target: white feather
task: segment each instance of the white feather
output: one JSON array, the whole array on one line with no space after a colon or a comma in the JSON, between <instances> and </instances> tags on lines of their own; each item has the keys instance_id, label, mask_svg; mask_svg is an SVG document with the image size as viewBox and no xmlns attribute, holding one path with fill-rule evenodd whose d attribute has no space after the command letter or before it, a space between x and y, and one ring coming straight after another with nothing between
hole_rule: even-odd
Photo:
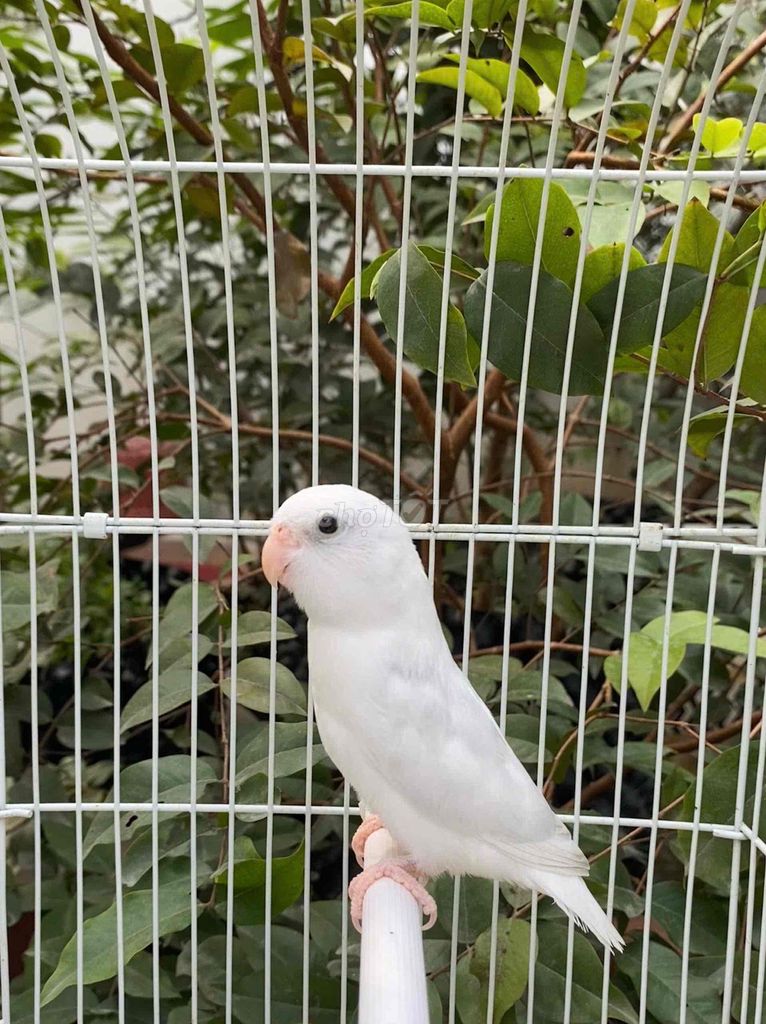
<instances>
[{"instance_id":1,"label":"white feather","mask_svg":"<svg viewBox=\"0 0 766 1024\"><path fill-rule=\"evenodd\" d=\"M443 636L428 581L405 526L377 499L348 487L317 487L300 492L285 503L275 518L301 534L302 550L289 567L285 581L309 616L309 669L319 731L326 750L368 808L380 815L393 836L427 875L464 874L502 880L549 894L575 921L614 949L622 949L622 940L582 881L589 865L504 738L493 717L456 665ZM340 531L330 539L319 534L314 524L328 509L342 510Z\"/></svg>"}]
</instances>

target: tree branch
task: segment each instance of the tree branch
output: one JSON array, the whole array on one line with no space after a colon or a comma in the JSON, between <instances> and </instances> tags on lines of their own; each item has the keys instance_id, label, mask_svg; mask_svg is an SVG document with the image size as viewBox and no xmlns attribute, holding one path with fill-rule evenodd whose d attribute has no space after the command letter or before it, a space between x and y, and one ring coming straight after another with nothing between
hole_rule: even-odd
<instances>
[{"instance_id":1,"label":"tree branch","mask_svg":"<svg viewBox=\"0 0 766 1024\"><path fill-rule=\"evenodd\" d=\"M766 47L766 29L754 39L741 53L724 68L712 89L713 95L741 70L755 56ZM669 152L676 142L688 129L691 125L695 114L699 113L711 88L709 88L692 103L676 121L669 132L660 143L660 147L663 152Z\"/></svg>"}]
</instances>

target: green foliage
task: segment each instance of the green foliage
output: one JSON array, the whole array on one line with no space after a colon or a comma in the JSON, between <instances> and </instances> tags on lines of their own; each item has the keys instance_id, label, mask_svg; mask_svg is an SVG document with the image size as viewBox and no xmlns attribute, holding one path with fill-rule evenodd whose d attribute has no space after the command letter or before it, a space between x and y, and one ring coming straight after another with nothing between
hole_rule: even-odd
<instances>
[{"instance_id":1,"label":"green foliage","mask_svg":"<svg viewBox=\"0 0 766 1024\"><path fill-rule=\"evenodd\" d=\"M535 957L535 1024L638 1019L649 843L626 827L611 858L612 828L586 823L588 813L611 814L620 700L626 701L621 814L651 818L657 793L663 817L732 825L739 795L745 823L759 810L754 739L739 794L740 742L762 710L763 635L748 665L754 561L740 551L759 518L766 406L766 313L760 295L747 316L766 229L766 207L756 185L740 181L727 218L718 181L656 179L688 164L695 132L701 141L697 167L728 172L741 147L765 51L753 52L714 96L715 116L674 135L684 111L707 93L717 49L731 28L726 64L748 49L764 16L759 0L732 27L729 6L694 1L683 19L672 1L635 3L620 68L612 64L626 3L585 0L566 76L562 64L572 5L530 0L523 26L511 0L474 0L459 155L462 169L501 166L501 121L511 113L500 204L493 172L462 173L450 189L464 0L421 2L411 162L439 172L404 176L412 3L366 4L362 157L375 174L331 176L323 165L357 162L355 6L314 7L308 54L300 4L283 5L282 44L264 48L265 109L261 109L248 3L204 6L225 159L262 162L265 129L273 173L225 174L223 231L201 31L194 8L154 19L179 160L209 161L209 173L139 172L127 183L119 162L89 178L104 317L102 324L80 177L69 168L41 171L52 252L33 175L6 162L1 172L5 336L0 341L0 489L3 513L73 516L72 457L79 461L78 510L153 516L150 433L157 432L160 516L192 518L196 466L200 516L218 521L234 515L232 408L239 422L237 496L242 520L264 522L279 498L312 480L347 481L358 450L360 484L388 499L400 463L402 511L411 520L431 517L434 423L441 431L440 521L448 526L471 519L470 466L479 453L479 524L520 531L473 545L469 679L533 777L540 766L552 805L570 812L578 781L584 805L579 841L593 862L588 884L630 945L614 962L604 1011L600 954L592 940L576 932L567 995L567 922L549 900L538 903L538 943L531 941L529 895L500 885L494 1021L527 1020L529 952ZM116 858L121 864L126 1020L188 1024L192 994L192 917L196 915L198 1022L216 1024L227 1014L227 944L232 954L231 1019L264 1020L266 851L271 848L271 1012L275 1024L304 1017L303 902L309 902L308 1007L315 1024L333 1024L356 1007L357 944L342 952L343 829L338 814L315 815L306 832L306 800L340 810L345 788L309 717L302 615L282 596L275 625L252 531L171 535L120 534L118 545L59 532L28 534L12 519L0 538L4 729L8 802L158 804L158 811L43 812L36 823L11 819L5 848L9 929L39 906L43 1024L78 1020L76 909L84 901L82 1024L118 1019ZM143 6L93 0L111 46L108 90L76 2L0 4L0 37L40 157L71 156L75 143L39 15L50 18L86 156L110 161L122 159L108 98L114 92L131 156L154 162L169 156L159 95L135 69L156 73ZM732 839L663 829L656 846L646 1024L676 1022L692 841L697 844L689 950L689 1021L721 1020L726 953L734 955L733 1017L741 1017L745 957L758 962L758 928L747 951L742 923L763 878L745 856L731 906ZM458 911L457 1016L463 1024L487 1021L492 883L464 878ZM704 650L713 552L679 545L666 644L669 532L662 552L631 551L638 520L728 537L718 551L710 653ZM459 657L467 585L466 543L443 534L435 549L434 583L440 614ZM440 920L425 941L431 1019L446 1020L449 1003L453 880L434 881ZM490 277L489 373L480 453L474 451L478 358ZM11 1020L36 1022L31 950L12 985ZM28 152L12 95L0 93L0 148L7 157ZM607 171L648 163L647 184L590 176L600 127ZM77 438L72 446L53 289L60 290ZM398 302L404 302L401 447L394 449ZM159 1004L154 1006L151 892L156 848L159 876ZM746 168L765 165L766 123L757 120L744 147ZM290 165L310 159L309 56L318 174L286 173ZM695 787L704 678L707 743L700 806ZM229 865L229 817L198 808L235 800L233 865ZM601 408L611 334L618 342L608 408ZM113 386L117 452L110 452L105 379ZM273 479L273 400L279 399L279 481ZM439 410L435 398L442 328L446 382ZM405 296L399 294L404 222L409 224ZM17 347L9 287L14 286L25 348ZM447 246L450 250L448 323L441 324ZM629 251L619 324L614 317L626 245ZM525 336L530 335L523 427L521 387ZM609 543L590 544L593 523L608 529ZM555 546L539 534L555 520L562 529ZM118 461L118 508L113 508L111 457ZM561 87L565 117L553 124L554 96ZM358 261L361 332L353 333ZM513 41L521 48L516 80L509 81ZM565 385L572 400L560 425L558 399ZM191 585L192 549L200 551L199 584ZM272 335L269 268L277 284ZM488 265L493 229L498 229L496 265ZM662 687L669 721L656 721ZM272 708L271 637L277 641ZM278 8L263 5L272 34ZM734 425L723 468L723 431ZM727 951L729 913L739 924ZM607 114L606 82L618 82Z\"/></svg>"},{"instance_id":2,"label":"green foliage","mask_svg":"<svg viewBox=\"0 0 766 1024\"><path fill-rule=\"evenodd\" d=\"M532 265L540 224L540 214L544 189L543 183L538 179L519 178L510 181L503 191L500 213L496 257L500 261L512 261ZM574 279L580 245L580 223L575 209L564 188L553 182L548 191L545 217L543 222L542 265L545 270L571 287ZM489 256L495 206L490 206L487 212L484 235L484 255Z\"/></svg>"},{"instance_id":3,"label":"green foliage","mask_svg":"<svg viewBox=\"0 0 766 1024\"><path fill-rule=\"evenodd\" d=\"M263 924L265 920L266 881L269 873L268 863L258 852L249 836L241 836L234 843L233 876L235 920L238 925L254 926ZM291 855L273 858L270 871L271 883L271 912L274 917L289 907L300 897L303 890L304 866L304 850L302 844ZM228 888L232 884L230 866L224 865L212 877L221 891L218 897L219 904L225 904Z\"/></svg>"},{"instance_id":4,"label":"green foliage","mask_svg":"<svg viewBox=\"0 0 766 1024\"><path fill-rule=\"evenodd\" d=\"M530 927L526 921L519 919L506 919L498 921L495 958L495 984L492 1020L501 1021L507 1011L517 1003L526 989L528 974L530 939ZM457 1006L461 1021L465 1024L484 1024L487 1018L488 980L493 937L490 931L485 931L478 936L469 955L461 960L458 967L457 990Z\"/></svg>"},{"instance_id":5,"label":"green foliage","mask_svg":"<svg viewBox=\"0 0 766 1024\"><path fill-rule=\"evenodd\" d=\"M408 248L404 300L404 310L406 333L403 339L404 352L419 365L435 373L438 367L443 343L445 378L468 386L476 383L469 357L466 325L461 313L453 304L448 304L444 342L441 341L441 314L443 302L443 283L441 278L415 244L411 242ZM377 276L376 299L380 313L389 334L395 341L399 314L401 253L397 252L384 265Z\"/></svg>"},{"instance_id":6,"label":"green foliage","mask_svg":"<svg viewBox=\"0 0 766 1024\"><path fill-rule=\"evenodd\" d=\"M639 631L631 634L629 640L628 680L644 710L648 709L664 681L675 673L684 661L688 644L704 644L707 640L708 616L702 611L673 612L666 621L665 615L653 619ZM721 624L717 617L713 617L710 633L710 647L738 654L747 655L750 643L749 636L745 630ZM612 685L619 688L622 674L622 659L615 654L605 659L604 670ZM755 652L757 657L766 657L766 639L755 639Z\"/></svg>"},{"instance_id":7,"label":"green foliage","mask_svg":"<svg viewBox=\"0 0 766 1024\"><path fill-rule=\"evenodd\" d=\"M505 261L497 265L492 286L489 358L509 379L520 380L522 376L529 310L532 269L514 262ZM532 324L528 363L528 385L555 393L562 389L573 296L565 284L542 271L539 276L539 285L546 295L546 305L537 311ZM581 307L577 315L568 390L570 394L600 394L603 390L607 351L597 322L587 308ZM482 337L487 285L487 271L468 290L465 300L466 323L473 337Z\"/></svg>"},{"instance_id":8,"label":"green foliage","mask_svg":"<svg viewBox=\"0 0 766 1024\"><path fill-rule=\"evenodd\" d=\"M125 964L148 946L155 934L160 937L172 932L185 930L193 914L187 863L181 863L186 869L186 877L180 877L176 869L169 878L159 879L159 907L156 932L154 932L153 897L151 886L126 894L122 902L122 927L124 958ZM82 946L83 982L88 985L114 977L117 972L117 906L113 903L108 909L86 921L82 933ZM76 934L65 945L55 969L44 986L41 997L41 1006L50 1003L63 991L77 982L78 940Z\"/></svg>"}]
</instances>

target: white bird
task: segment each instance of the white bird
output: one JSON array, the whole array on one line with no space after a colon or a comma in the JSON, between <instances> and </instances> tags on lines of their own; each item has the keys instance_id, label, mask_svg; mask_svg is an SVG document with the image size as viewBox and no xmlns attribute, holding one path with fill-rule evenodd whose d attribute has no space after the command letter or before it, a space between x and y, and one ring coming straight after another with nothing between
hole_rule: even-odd
<instances>
[{"instance_id":1,"label":"white bird","mask_svg":"<svg viewBox=\"0 0 766 1024\"><path fill-rule=\"evenodd\" d=\"M445 873L492 878L549 895L572 919L614 950L622 950L624 943L584 883L590 865L506 741L492 715L454 661L442 631L427 578L406 526L384 503L369 493L344 485L308 487L286 500L275 515L262 554L262 566L269 583L287 587L308 616L309 676L319 731L326 751L377 819L361 828L354 849L382 822L408 857L365 870L350 888L353 922L360 927L364 892L381 876L396 878L413 893L434 922L436 907L421 881Z\"/></svg>"}]
</instances>

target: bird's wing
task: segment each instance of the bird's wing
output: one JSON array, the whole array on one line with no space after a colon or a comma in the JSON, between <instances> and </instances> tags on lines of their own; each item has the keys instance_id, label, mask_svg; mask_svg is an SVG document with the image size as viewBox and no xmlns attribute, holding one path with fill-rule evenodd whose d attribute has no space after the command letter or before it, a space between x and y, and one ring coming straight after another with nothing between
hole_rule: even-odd
<instances>
[{"instance_id":1,"label":"bird's wing","mask_svg":"<svg viewBox=\"0 0 766 1024\"><path fill-rule=\"evenodd\" d=\"M446 645L402 643L392 637L375 643L367 635L356 650L348 648L349 666L356 664L353 699L345 700L337 687L332 688L333 699L343 702L334 711L343 721L350 757L362 757L418 814L436 822L448 822L450 830L491 845L504 855L531 867L571 874L586 874L589 865L504 738L490 712L452 660ZM337 679L348 675L338 663L339 649L333 651ZM345 769L353 784L355 773L351 764Z\"/></svg>"}]
</instances>

